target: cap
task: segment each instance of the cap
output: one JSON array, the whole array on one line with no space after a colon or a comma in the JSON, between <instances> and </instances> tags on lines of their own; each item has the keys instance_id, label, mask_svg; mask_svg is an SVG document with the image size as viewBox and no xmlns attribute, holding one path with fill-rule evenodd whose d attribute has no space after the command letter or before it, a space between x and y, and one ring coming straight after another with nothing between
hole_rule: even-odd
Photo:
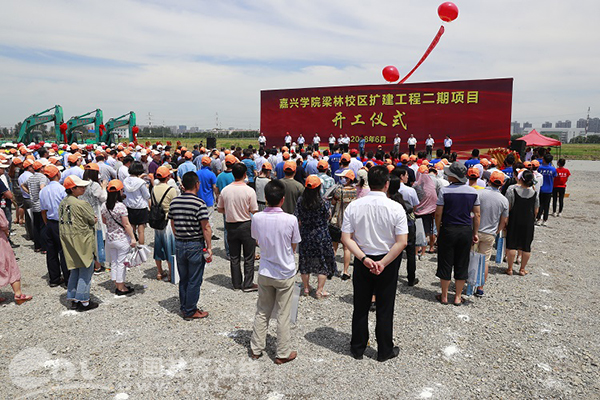
<instances>
[{"instance_id":1,"label":"cap","mask_svg":"<svg viewBox=\"0 0 600 400\"><path fill-rule=\"evenodd\" d=\"M227 164L231 164L231 165L236 163L237 161L234 155L228 154L225 158L225 163Z\"/></svg>"},{"instance_id":2,"label":"cap","mask_svg":"<svg viewBox=\"0 0 600 400\"><path fill-rule=\"evenodd\" d=\"M141 149L140 154L142 156L147 155L148 153L146 149Z\"/></svg>"},{"instance_id":3,"label":"cap","mask_svg":"<svg viewBox=\"0 0 600 400\"><path fill-rule=\"evenodd\" d=\"M350 151L350 155L353 156L357 156L358 154L358 150L356 149L351 149Z\"/></svg>"},{"instance_id":4,"label":"cap","mask_svg":"<svg viewBox=\"0 0 600 400\"><path fill-rule=\"evenodd\" d=\"M429 160L424 159L423 161L422 159L421 165L429 165Z\"/></svg>"},{"instance_id":5,"label":"cap","mask_svg":"<svg viewBox=\"0 0 600 400\"><path fill-rule=\"evenodd\" d=\"M75 187L85 187L91 184L91 181L85 181L80 178L76 175L69 175L64 181L63 185L65 189L71 189Z\"/></svg>"},{"instance_id":6,"label":"cap","mask_svg":"<svg viewBox=\"0 0 600 400\"><path fill-rule=\"evenodd\" d=\"M171 175L171 171L165 166L160 166L156 171L155 176L158 178L163 179L168 177Z\"/></svg>"},{"instance_id":7,"label":"cap","mask_svg":"<svg viewBox=\"0 0 600 400\"><path fill-rule=\"evenodd\" d=\"M201 160L201 164L204 166L209 166L211 163L211 158L207 156L203 156Z\"/></svg>"},{"instance_id":8,"label":"cap","mask_svg":"<svg viewBox=\"0 0 600 400\"><path fill-rule=\"evenodd\" d=\"M470 167L467 172L467 176L472 179L479 178L480 174L480 173L479 169L475 167Z\"/></svg>"},{"instance_id":9,"label":"cap","mask_svg":"<svg viewBox=\"0 0 600 400\"><path fill-rule=\"evenodd\" d=\"M351 157L349 153L343 153L341 157L341 161L345 161L349 162L351 161Z\"/></svg>"},{"instance_id":10,"label":"cap","mask_svg":"<svg viewBox=\"0 0 600 400\"><path fill-rule=\"evenodd\" d=\"M355 175L353 171L350 169L346 169L338 173L336 173L336 176L343 177L344 177L350 180L354 180L355 179Z\"/></svg>"},{"instance_id":11,"label":"cap","mask_svg":"<svg viewBox=\"0 0 600 400\"><path fill-rule=\"evenodd\" d=\"M187 151L184 154L184 158L189 159L187 160L191 160L193 158L193 154L191 152Z\"/></svg>"},{"instance_id":12,"label":"cap","mask_svg":"<svg viewBox=\"0 0 600 400\"><path fill-rule=\"evenodd\" d=\"M84 167L85 170L92 170L99 171L99 165L96 163L87 163L89 164L85 164Z\"/></svg>"},{"instance_id":13,"label":"cap","mask_svg":"<svg viewBox=\"0 0 600 400\"><path fill-rule=\"evenodd\" d=\"M14 158L12 162L13 162L13 164L17 165L22 163L24 161L19 158Z\"/></svg>"},{"instance_id":14,"label":"cap","mask_svg":"<svg viewBox=\"0 0 600 400\"><path fill-rule=\"evenodd\" d=\"M456 178L459 182L466 183L467 179L466 177L467 169L462 163L455 161L451 165L444 167L444 171L447 176Z\"/></svg>"},{"instance_id":15,"label":"cap","mask_svg":"<svg viewBox=\"0 0 600 400\"><path fill-rule=\"evenodd\" d=\"M504 185L505 175L503 172L496 170L497 171L493 171L491 175L489 181L499 186Z\"/></svg>"},{"instance_id":16,"label":"cap","mask_svg":"<svg viewBox=\"0 0 600 400\"><path fill-rule=\"evenodd\" d=\"M532 160L531 163L534 168L536 168L540 166L540 164L538 160Z\"/></svg>"},{"instance_id":17,"label":"cap","mask_svg":"<svg viewBox=\"0 0 600 400\"><path fill-rule=\"evenodd\" d=\"M385 160L384 164L387 165L391 165L393 164L392 160L388 158L388 159Z\"/></svg>"},{"instance_id":18,"label":"cap","mask_svg":"<svg viewBox=\"0 0 600 400\"><path fill-rule=\"evenodd\" d=\"M229 149L225 149L224 154L225 152L225 156L226 155L230 154L230 150Z\"/></svg>"},{"instance_id":19,"label":"cap","mask_svg":"<svg viewBox=\"0 0 600 400\"><path fill-rule=\"evenodd\" d=\"M490 164L489 160L488 160L484 158L483 157L480 161L480 164L484 167L488 167Z\"/></svg>"},{"instance_id":20,"label":"cap","mask_svg":"<svg viewBox=\"0 0 600 400\"><path fill-rule=\"evenodd\" d=\"M318 158L320 155L318 151L314 151L312 154L313 158Z\"/></svg>"},{"instance_id":21,"label":"cap","mask_svg":"<svg viewBox=\"0 0 600 400\"><path fill-rule=\"evenodd\" d=\"M77 162L79 158L79 154L77 153L76 153L68 156L68 162L71 163L75 163Z\"/></svg>"},{"instance_id":22,"label":"cap","mask_svg":"<svg viewBox=\"0 0 600 400\"><path fill-rule=\"evenodd\" d=\"M11 165L3 161L0 161L0 168L5 169L9 168L10 166Z\"/></svg>"},{"instance_id":23,"label":"cap","mask_svg":"<svg viewBox=\"0 0 600 400\"><path fill-rule=\"evenodd\" d=\"M31 159L26 159L23 163L23 168L27 168L31 166L32 164L33 166L33 161L29 160Z\"/></svg>"},{"instance_id":24,"label":"cap","mask_svg":"<svg viewBox=\"0 0 600 400\"><path fill-rule=\"evenodd\" d=\"M532 167L532 163L528 161L524 161L526 162L523 162L524 167L530 169Z\"/></svg>"},{"instance_id":25,"label":"cap","mask_svg":"<svg viewBox=\"0 0 600 400\"><path fill-rule=\"evenodd\" d=\"M418 168L418 172L422 174L427 174L428 172L428 166L426 165L422 165Z\"/></svg>"},{"instance_id":26,"label":"cap","mask_svg":"<svg viewBox=\"0 0 600 400\"><path fill-rule=\"evenodd\" d=\"M329 165L327 161L325 160L320 160L317 165L317 169L319 170L323 170L323 171L328 169L329 167Z\"/></svg>"},{"instance_id":27,"label":"cap","mask_svg":"<svg viewBox=\"0 0 600 400\"><path fill-rule=\"evenodd\" d=\"M296 171L296 162L292 161L286 161L284 164L284 171Z\"/></svg>"},{"instance_id":28,"label":"cap","mask_svg":"<svg viewBox=\"0 0 600 400\"><path fill-rule=\"evenodd\" d=\"M496 166L497 164L497 160L495 158L491 158L490 160L490 164Z\"/></svg>"},{"instance_id":29,"label":"cap","mask_svg":"<svg viewBox=\"0 0 600 400\"><path fill-rule=\"evenodd\" d=\"M286 152L290 150L288 148L287 146L283 146L281 149L282 152Z\"/></svg>"},{"instance_id":30,"label":"cap","mask_svg":"<svg viewBox=\"0 0 600 400\"><path fill-rule=\"evenodd\" d=\"M116 179L110 181L107 187L107 191L110 192L117 192L123 189L123 184L120 180Z\"/></svg>"},{"instance_id":31,"label":"cap","mask_svg":"<svg viewBox=\"0 0 600 400\"><path fill-rule=\"evenodd\" d=\"M263 171L264 170L267 170L272 171L272 167L271 163L265 161L262 166Z\"/></svg>"},{"instance_id":32,"label":"cap","mask_svg":"<svg viewBox=\"0 0 600 400\"><path fill-rule=\"evenodd\" d=\"M40 170L43 166L41 162L37 161L35 161L32 165L34 170L36 171Z\"/></svg>"},{"instance_id":33,"label":"cap","mask_svg":"<svg viewBox=\"0 0 600 400\"><path fill-rule=\"evenodd\" d=\"M74 143L71 145L71 149L74 150L78 150L79 147L78 146L76 143Z\"/></svg>"},{"instance_id":34,"label":"cap","mask_svg":"<svg viewBox=\"0 0 600 400\"><path fill-rule=\"evenodd\" d=\"M436 171L437 170L444 170L444 163L440 161L435 164Z\"/></svg>"},{"instance_id":35,"label":"cap","mask_svg":"<svg viewBox=\"0 0 600 400\"><path fill-rule=\"evenodd\" d=\"M444 158L440 161L444 163L444 165L447 165L445 166L449 165L449 161L445 158Z\"/></svg>"},{"instance_id":36,"label":"cap","mask_svg":"<svg viewBox=\"0 0 600 400\"><path fill-rule=\"evenodd\" d=\"M52 165L50 165L45 167L43 173L46 177L51 178L55 177L59 172L59 170L56 166Z\"/></svg>"},{"instance_id":37,"label":"cap","mask_svg":"<svg viewBox=\"0 0 600 400\"><path fill-rule=\"evenodd\" d=\"M314 189L319 187L321 185L321 181L319 177L316 175L311 175L309 176L308 176L305 182L305 187L310 189Z\"/></svg>"},{"instance_id":38,"label":"cap","mask_svg":"<svg viewBox=\"0 0 600 400\"><path fill-rule=\"evenodd\" d=\"M402 162L406 162L409 161L409 156L406 154L402 154L400 158L401 163Z\"/></svg>"},{"instance_id":39,"label":"cap","mask_svg":"<svg viewBox=\"0 0 600 400\"><path fill-rule=\"evenodd\" d=\"M375 165L373 161L367 161L365 165L365 167L370 168L374 166Z\"/></svg>"},{"instance_id":40,"label":"cap","mask_svg":"<svg viewBox=\"0 0 600 400\"><path fill-rule=\"evenodd\" d=\"M181 146L181 151L184 152L188 151L187 150L187 149L184 145L182 148Z\"/></svg>"},{"instance_id":41,"label":"cap","mask_svg":"<svg viewBox=\"0 0 600 400\"><path fill-rule=\"evenodd\" d=\"M390 164L386 166L388 170L388 172L392 172L395 168L395 166Z\"/></svg>"},{"instance_id":42,"label":"cap","mask_svg":"<svg viewBox=\"0 0 600 400\"><path fill-rule=\"evenodd\" d=\"M414 155L410 155L409 160L414 161L418 160L417 159L417 156L413 154Z\"/></svg>"}]
</instances>

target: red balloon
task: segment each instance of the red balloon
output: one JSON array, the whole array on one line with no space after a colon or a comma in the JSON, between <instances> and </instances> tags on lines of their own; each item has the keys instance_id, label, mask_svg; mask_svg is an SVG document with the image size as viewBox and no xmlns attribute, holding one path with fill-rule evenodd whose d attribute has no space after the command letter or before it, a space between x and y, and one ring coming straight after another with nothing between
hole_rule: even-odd
<instances>
[{"instance_id":1,"label":"red balloon","mask_svg":"<svg viewBox=\"0 0 600 400\"><path fill-rule=\"evenodd\" d=\"M139 128L136 126L135 125L132 129L132 133L135 134L137 134L139 132Z\"/></svg>"},{"instance_id":2,"label":"red balloon","mask_svg":"<svg viewBox=\"0 0 600 400\"><path fill-rule=\"evenodd\" d=\"M450 22L454 20L458 17L459 12L458 8L454 3L450 2L446 2L441 4L438 8L438 14L441 19L445 22Z\"/></svg>"},{"instance_id":3,"label":"red balloon","mask_svg":"<svg viewBox=\"0 0 600 400\"><path fill-rule=\"evenodd\" d=\"M68 126L66 123L62 123L59 127L59 129L62 131L60 132L65 132L67 130Z\"/></svg>"},{"instance_id":4,"label":"red balloon","mask_svg":"<svg viewBox=\"0 0 600 400\"><path fill-rule=\"evenodd\" d=\"M390 82L394 82L398 80L399 78L399 73L398 69L394 66L386 66L382 71L383 76L386 81Z\"/></svg>"}]
</instances>

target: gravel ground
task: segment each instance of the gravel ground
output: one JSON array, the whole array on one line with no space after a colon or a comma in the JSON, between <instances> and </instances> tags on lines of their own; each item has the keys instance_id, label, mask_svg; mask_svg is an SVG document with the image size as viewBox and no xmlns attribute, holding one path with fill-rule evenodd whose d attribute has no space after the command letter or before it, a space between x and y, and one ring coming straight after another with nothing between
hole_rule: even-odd
<instances>
[{"instance_id":1,"label":"gravel ground","mask_svg":"<svg viewBox=\"0 0 600 400\"><path fill-rule=\"evenodd\" d=\"M593 265L598 258L596 219L600 217L598 194L599 162L570 162L571 176L563 217L549 219L549 226L536 229L533 253L527 277L504 275L504 267L492 265L484 299L474 299L463 307L442 306L433 299L439 288L435 258L429 257L417 263L418 286L407 288L403 261L396 303L395 342L400 348L400 357L384 363L375 361L374 318L371 314L371 345L362 361L355 361L349 354L352 290L351 283L335 278L325 285L333 296L320 302L314 298L300 298L298 323L292 331L299 355L296 361L279 367L274 364L275 331L272 326L267 357L253 362L247 357L257 294L232 291L228 262L223 259L223 240L215 242L217 258L207 267L199 305L211 314L206 320L184 321L178 314L178 290L173 284L156 281L153 261L129 272L128 279L137 289L134 297L116 298L107 273L93 277L92 295L102 303L98 309L82 314L66 308L65 289L47 287L45 261L22 237L24 230L17 226L18 255L26 293L34 295L34 300L19 307L11 300L0 305L2 352L0 398L125 398L204 397L280 399L285 398L452 398L467 397L515 399L528 398L597 398L600 391L600 359L597 270ZM12 297L9 287L1 289L2 297ZM222 237L222 222L217 218L217 235Z\"/></svg>"}]
</instances>

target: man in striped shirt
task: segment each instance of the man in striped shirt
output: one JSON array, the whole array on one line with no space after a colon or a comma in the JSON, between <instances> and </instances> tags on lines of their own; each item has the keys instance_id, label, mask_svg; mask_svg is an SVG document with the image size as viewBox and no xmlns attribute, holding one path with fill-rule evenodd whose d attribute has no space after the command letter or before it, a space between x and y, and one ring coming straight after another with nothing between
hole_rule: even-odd
<instances>
[{"instance_id":1,"label":"man in striped shirt","mask_svg":"<svg viewBox=\"0 0 600 400\"><path fill-rule=\"evenodd\" d=\"M175 246L177 266L180 278L179 285L180 307L184 319L189 320L208 317L208 313L197 308L198 301L204 272L205 262L212 262L212 250L211 243L212 231L208 219L208 212L205 202L196 195L200 186L199 179L195 172L189 171L182 176L182 184L185 191L171 202L168 214L175 238ZM207 254L206 260L202 251L205 247Z\"/></svg>"}]
</instances>

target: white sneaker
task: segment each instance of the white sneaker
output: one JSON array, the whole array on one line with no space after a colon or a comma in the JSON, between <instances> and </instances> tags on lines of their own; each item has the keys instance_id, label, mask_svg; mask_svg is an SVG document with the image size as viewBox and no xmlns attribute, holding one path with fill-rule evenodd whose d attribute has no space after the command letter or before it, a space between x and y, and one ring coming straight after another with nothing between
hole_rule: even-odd
<instances>
[{"instance_id":1,"label":"white sneaker","mask_svg":"<svg viewBox=\"0 0 600 400\"><path fill-rule=\"evenodd\" d=\"M554 217L556 217L557 216L555 212L554 211L551 215Z\"/></svg>"},{"instance_id":2,"label":"white sneaker","mask_svg":"<svg viewBox=\"0 0 600 400\"><path fill-rule=\"evenodd\" d=\"M543 223L542 221L540 225L543 226L547 226L547 225L546 221L543 221Z\"/></svg>"},{"instance_id":3,"label":"white sneaker","mask_svg":"<svg viewBox=\"0 0 600 400\"><path fill-rule=\"evenodd\" d=\"M557 213L556 217L560 217L561 215L561 213Z\"/></svg>"}]
</instances>

